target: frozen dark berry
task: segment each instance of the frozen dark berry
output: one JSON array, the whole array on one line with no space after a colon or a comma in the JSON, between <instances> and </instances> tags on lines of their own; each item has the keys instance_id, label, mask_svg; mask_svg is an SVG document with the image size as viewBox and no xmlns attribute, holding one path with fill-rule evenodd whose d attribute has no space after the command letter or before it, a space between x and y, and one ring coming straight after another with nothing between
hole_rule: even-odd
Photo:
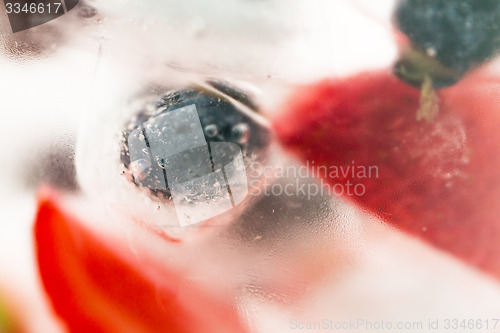
<instances>
[{"instance_id":1,"label":"frozen dark berry","mask_svg":"<svg viewBox=\"0 0 500 333\"><path fill-rule=\"evenodd\" d=\"M426 68L431 76L437 77L438 86L444 86L452 84L460 78L466 71L492 57L500 46L500 0L400 0L396 8L394 19L397 27L408 36L414 49L426 58L428 62L435 62L427 65L415 64L418 60L405 58L397 64L396 72L411 84L417 85L420 80L415 74L416 69ZM441 74L434 74L439 70ZM406 74L401 72L406 70Z\"/></svg>"},{"instance_id":2,"label":"frozen dark berry","mask_svg":"<svg viewBox=\"0 0 500 333\"><path fill-rule=\"evenodd\" d=\"M156 101L145 107L132 119L124 133L121 160L136 185L148 189L156 196L162 198L170 198L171 194L170 181L184 182L207 175L222 167L231 163L240 152L245 164L258 159L265 159L267 148L270 142L271 133L263 119L257 112L257 107L250 94L221 82L212 80L206 85L195 85L179 90L170 91L158 97ZM212 146L214 142L231 144Z\"/></svg>"}]
</instances>

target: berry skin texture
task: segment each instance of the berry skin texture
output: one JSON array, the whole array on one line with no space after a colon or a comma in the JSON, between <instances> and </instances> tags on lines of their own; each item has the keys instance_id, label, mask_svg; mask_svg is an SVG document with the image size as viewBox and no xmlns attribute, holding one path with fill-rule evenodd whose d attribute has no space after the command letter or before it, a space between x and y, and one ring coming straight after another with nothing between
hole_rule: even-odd
<instances>
[{"instance_id":1,"label":"berry skin texture","mask_svg":"<svg viewBox=\"0 0 500 333\"><path fill-rule=\"evenodd\" d=\"M310 165L332 167L350 166L376 167L378 172L370 177L352 173L323 176L330 185L362 184L366 191L362 194L345 197L362 209L378 216L397 228L427 241L437 247L450 252L463 260L500 278L500 124L500 79L490 76L480 69L469 74L455 86L438 91L440 113L430 122L416 121L415 115L420 106L420 90L403 83L387 70L362 74L339 80L327 80L301 88L288 103L285 111L272 122L282 144Z\"/></svg>"},{"instance_id":2,"label":"berry skin texture","mask_svg":"<svg viewBox=\"0 0 500 333\"><path fill-rule=\"evenodd\" d=\"M461 75L471 68L492 57L500 46L500 2L496 0L482 0L478 1L472 0L399 0L394 16L395 24L402 32L406 34L415 46L439 60L441 64Z\"/></svg>"}]
</instances>

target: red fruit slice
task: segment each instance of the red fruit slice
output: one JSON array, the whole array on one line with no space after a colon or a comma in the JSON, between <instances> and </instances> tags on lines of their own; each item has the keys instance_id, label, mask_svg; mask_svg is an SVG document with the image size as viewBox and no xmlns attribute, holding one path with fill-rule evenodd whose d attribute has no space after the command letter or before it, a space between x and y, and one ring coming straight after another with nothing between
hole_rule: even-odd
<instances>
[{"instance_id":1,"label":"red fruit slice","mask_svg":"<svg viewBox=\"0 0 500 333\"><path fill-rule=\"evenodd\" d=\"M61 198L52 192L45 190L39 197L39 205L35 228L37 256L42 282L56 312L65 322L70 332L245 332L234 307L185 277L182 273L168 266L169 261L167 254L163 261L147 254L145 248L151 244L125 242L116 239L108 240L86 226L75 216L61 207ZM151 243L157 242L158 235L150 233ZM123 228L134 228L134 224L128 225L124 222ZM136 234L145 233L142 229L131 232Z\"/></svg>"},{"instance_id":2,"label":"red fruit slice","mask_svg":"<svg viewBox=\"0 0 500 333\"><path fill-rule=\"evenodd\" d=\"M286 111L274 120L274 126L282 143L306 161L329 185L333 193L340 194L399 228L424 239L438 247L447 250L466 261L500 277L500 78L491 77L483 72L477 72L465 78L457 85L438 92L440 99L439 115L432 122L416 121L416 114L420 104L420 91L398 80L388 70L363 74L340 80L328 80L301 88L287 105Z\"/></svg>"}]
</instances>

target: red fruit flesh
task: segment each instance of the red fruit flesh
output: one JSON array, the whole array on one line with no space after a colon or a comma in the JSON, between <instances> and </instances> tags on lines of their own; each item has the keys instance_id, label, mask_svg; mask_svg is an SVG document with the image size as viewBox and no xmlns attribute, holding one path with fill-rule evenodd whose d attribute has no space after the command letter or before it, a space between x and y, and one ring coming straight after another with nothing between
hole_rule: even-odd
<instances>
[{"instance_id":1,"label":"red fruit flesh","mask_svg":"<svg viewBox=\"0 0 500 333\"><path fill-rule=\"evenodd\" d=\"M274 127L282 143L314 168L336 194L341 192L360 207L377 215L398 228L417 236L500 278L500 78L489 76L483 71L473 73L454 86L438 92L440 103L438 116L431 122L415 120L420 104L420 91L403 83L387 70L363 74L340 80L328 80L301 88L287 105L286 111L274 120ZM324 166L329 170L352 167L356 173L326 173L318 166ZM359 184L357 194L352 191L354 184ZM350 182L352 195L345 194Z\"/></svg>"},{"instance_id":2,"label":"red fruit flesh","mask_svg":"<svg viewBox=\"0 0 500 333\"><path fill-rule=\"evenodd\" d=\"M42 282L55 311L66 324L69 332L188 332L192 333L205 332L246 332L240 322L235 308L224 300L216 298L194 282L189 280L179 272L167 266L168 260L158 261L141 254L141 244L110 242L88 228L75 216L63 209L60 198L51 191L46 191L40 195L35 227L35 234L38 264ZM151 238L161 237L151 232Z\"/></svg>"}]
</instances>

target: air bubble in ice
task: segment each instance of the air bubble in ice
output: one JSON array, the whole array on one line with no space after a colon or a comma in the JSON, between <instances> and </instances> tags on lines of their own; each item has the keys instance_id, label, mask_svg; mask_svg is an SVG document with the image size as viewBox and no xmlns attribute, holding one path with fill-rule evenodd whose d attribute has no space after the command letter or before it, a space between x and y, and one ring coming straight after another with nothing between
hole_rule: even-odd
<instances>
[{"instance_id":1,"label":"air bubble in ice","mask_svg":"<svg viewBox=\"0 0 500 333\"><path fill-rule=\"evenodd\" d=\"M248 142L250 134L249 127L247 124L243 123L239 123L233 127L231 134L233 140L237 143L242 144Z\"/></svg>"},{"instance_id":2,"label":"air bubble in ice","mask_svg":"<svg viewBox=\"0 0 500 333\"><path fill-rule=\"evenodd\" d=\"M216 125L214 124L209 124L211 125L207 125L204 129L205 134L208 138L212 138L215 137L218 133L218 129Z\"/></svg>"}]
</instances>

